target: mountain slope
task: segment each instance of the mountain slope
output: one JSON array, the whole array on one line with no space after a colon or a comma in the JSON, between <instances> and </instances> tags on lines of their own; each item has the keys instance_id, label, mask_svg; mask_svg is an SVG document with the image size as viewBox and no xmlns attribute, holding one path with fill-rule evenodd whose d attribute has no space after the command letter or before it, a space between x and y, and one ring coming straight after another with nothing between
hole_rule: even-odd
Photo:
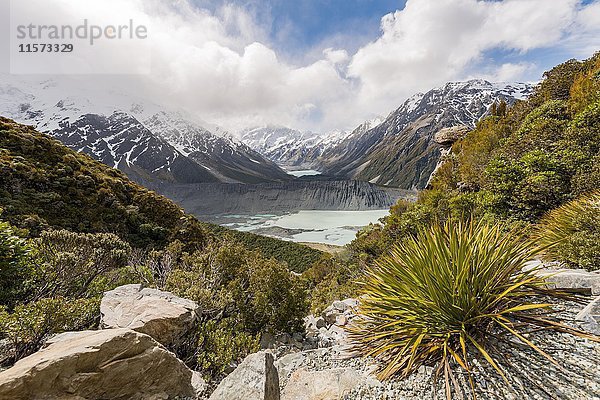
<instances>
[{"instance_id":1,"label":"mountain slope","mask_svg":"<svg viewBox=\"0 0 600 400\"><path fill-rule=\"evenodd\" d=\"M204 247L208 241L219 241L226 236L230 236L250 249L259 251L268 258L272 257L287 263L290 269L301 272L322 256L320 252L295 243L266 238L242 232L233 232L217 226L199 222L193 217L184 213L180 207L173 202L131 181L120 171L72 150L49 136L38 132L31 127L0 117L0 207L3 219L20 228L26 229L32 237L47 229L67 229L74 232L91 233L114 233L135 247L161 248L178 239L190 251ZM202 201L202 196L197 196L197 201Z\"/></svg>"},{"instance_id":2,"label":"mountain slope","mask_svg":"<svg viewBox=\"0 0 600 400\"><path fill-rule=\"evenodd\" d=\"M487 113L490 106L496 101L503 100L510 104L530 93L533 88L527 84L495 84L482 80L472 80L465 82L449 83L440 88L434 89L424 94L417 94L410 98L376 127L369 129L361 126L343 141L323 154L319 161L320 168L327 174L338 177L357 179L379 184L407 189L425 187L440 158L440 146L433 141L434 134L442 128L458 125L464 125L473 128L479 119Z\"/></svg>"},{"instance_id":3,"label":"mountain slope","mask_svg":"<svg viewBox=\"0 0 600 400\"><path fill-rule=\"evenodd\" d=\"M217 136L201 126L174 114L161 111L144 121L144 125L177 149L183 155L203 167L222 182L257 183L272 181L282 181L289 180L290 176L278 167L275 163L264 157L246 145L235 140L230 136Z\"/></svg>"},{"instance_id":4,"label":"mountain slope","mask_svg":"<svg viewBox=\"0 0 600 400\"><path fill-rule=\"evenodd\" d=\"M139 182L163 181L177 183L236 182L246 183L267 182L291 179L284 171L249 148L224 135L215 135L203 126L204 122L196 122L190 117L178 112L166 112L157 105L107 90L104 96L91 98L91 93L69 88L64 84L51 80L42 82L7 82L0 84L0 114L21 122L33 125L43 132L50 134L77 151L81 151L111 166L117 167Z\"/></svg>"},{"instance_id":5,"label":"mountain slope","mask_svg":"<svg viewBox=\"0 0 600 400\"><path fill-rule=\"evenodd\" d=\"M407 191L389 188L382 188L366 182L352 181L306 181L298 180L289 182L267 183L254 185L240 184L213 184L171 185L161 188L161 192L184 207L186 211L203 219L207 216L217 214L237 214L252 215L270 213L283 213L302 210L332 210L357 211L386 209L393 205L399 198L409 197L414 193ZM203 194L200 200L198 193Z\"/></svg>"},{"instance_id":6,"label":"mountain slope","mask_svg":"<svg viewBox=\"0 0 600 400\"><path fill-rule=\"evenodd\" d=\"M49 133L69 147L92 157L112 167L120 169L136 180L162 180L172 182L192 183L207 182L219 182L218 178L209 171L186 157L164 139L155 135L139 121L130 115L122 112L116 112L109 116L90 114L83 115L71 122L59 122L59 127Z\"/></svg>"}]
</instances>

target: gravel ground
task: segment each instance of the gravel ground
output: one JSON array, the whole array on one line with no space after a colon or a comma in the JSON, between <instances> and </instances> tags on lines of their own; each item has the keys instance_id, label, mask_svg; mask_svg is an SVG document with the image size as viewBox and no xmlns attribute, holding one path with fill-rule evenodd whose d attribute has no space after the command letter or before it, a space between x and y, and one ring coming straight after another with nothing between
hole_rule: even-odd
<instances>
[{"instance_id":1,"label":"gravel ground","mask_svg":"<svg viewBox=\"0 0 600 400\"><path fill-rule=\"evenodd\" d=\"M551 356L559 365L554 365L549 360L517 341L506 343L498 341L495 345L497 352L503 355L500 364L512 386L507 385L491 366L484 362L479 362L472 352L470 360L478 399L502 400L509 399L600 400L600 344L562 333L537 331L527 334L528 338ZM433 367L421 367L418 372L406 379L380 382L375 379L369 379L344 396L343 400L414 400L445 399L443 375L438 379L438 383L434 386ZM291 371L301 367L311 371L339 368L351 368L369 374L375 369L374 361L360 358L350 358L343 344L329 348L306 351L298 355L299 360ZM573 321L575 313L583 306L574 304L565 304L558 314L563 321ZM470 387L466 373L458 372L456 379L466 399L472 398ZM280 381L281 387L285 386L287 377ZM576 322L568 323L577 328ZM454 398L459 399L459 395L455 394Z\"/></svg>"}]
</instances>

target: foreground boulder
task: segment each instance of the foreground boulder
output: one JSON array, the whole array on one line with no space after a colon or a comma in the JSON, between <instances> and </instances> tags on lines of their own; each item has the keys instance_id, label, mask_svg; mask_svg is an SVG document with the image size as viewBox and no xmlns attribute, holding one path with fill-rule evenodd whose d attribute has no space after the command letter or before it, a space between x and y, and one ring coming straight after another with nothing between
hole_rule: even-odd
<instances>
[{"instance_id":1,"label":"foreground boulder","mask_svg":"<svg viewBox=\"0 0 600 400\"><path fill-rule=\"evenodd\" d=\"M279 400L280 396L278 372L274 365L274 359L271 353L265 352L260 352L250 355L230 374L221 382L211 396L209 400Z\"/></svg>"},{"instance_id":2,"label":"foreground boulder","mask_svg":"<svg viewBox=\"0 0 600 400\"><path fill-rule=\"evenodd\" d=\"M127 329L111 329L95 331L71 332L58 335L47 342L47 347L30 356L18 361L12 368L0 373L0 399L50 399L73 400L115 399L150 400L157 399L196 398L197 390L192 384L192 380L201 385L203 384L175 355L165 349L149 336Z\"/></svg>"},{"instance_id":3,"label":"foreground boulder","mask_svg":"<svg viewBox=\"0 0 600 400\"><path fill-rule=\"evenodd\" d=\"M341 399L359 385L364 384L367 380L366 376L351 368L339 368L317 371L308 371L304 369L299 369L291 374L282 394L282 400L336 400Z\"/></svg>"},{"instance_id":4,"label":"foreground boulder","mask_svg":"<svg viewBox=\"0 0 600 400\"><path fill-rule=\"evenodd\" d=\"M174 344L187 333L197 319L198 307L195 302L175 296L171 293L149 288L143 288L138 283L119 287L105 293L102 299L100 309L102 315L101 324L102 328L128 328L149 335L157 341L166 346Z\"/></svg>"}]
</instances>

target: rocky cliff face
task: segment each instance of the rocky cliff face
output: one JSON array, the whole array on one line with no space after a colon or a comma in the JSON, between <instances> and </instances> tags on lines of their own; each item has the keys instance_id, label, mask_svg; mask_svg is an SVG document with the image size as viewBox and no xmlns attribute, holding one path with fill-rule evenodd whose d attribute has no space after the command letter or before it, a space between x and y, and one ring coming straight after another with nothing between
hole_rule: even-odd
<instances>
[{"instance_id":1,"label":"rocky cliff face","mask_svg":"<svg viewBox=\"0 0 600 400\"><path fill-rule=\"evenodd\" d=\"M337 181L325 182L296 181L292 182L271 183L253 185L233 184L164 185L156 189L175 201L190 213L197 215L205 215L227 213L247 213L284 212L302 210L359 210L382 209L388 208L396 202L399 198L409 194L407 191L381 188L366 182L352 181Z\"/></svg>"},{"instance_id":2,"label":"rocky cliff face","mask_svg":"<svg viewBox=\"0 0 600 400\"><path fill-rule=\"evenodd\" d=\"M389 115L385 121L377 126L368 130L358 129L338 145L325 152L319 160L320 170L327 174L341 178L357 179L383 185L408 189L415 188L424 188L440 158L440 145L434 141L434 134L444 128L460 125L473 128L479 119L484 116L495 101L503 100L510 104L528 95L533 88L527 84L494 84L480 79L466 82L449 83L442 87L434 89L425 94L417 94L409 99L400 107Z\"/></svg>"}]
</instances>

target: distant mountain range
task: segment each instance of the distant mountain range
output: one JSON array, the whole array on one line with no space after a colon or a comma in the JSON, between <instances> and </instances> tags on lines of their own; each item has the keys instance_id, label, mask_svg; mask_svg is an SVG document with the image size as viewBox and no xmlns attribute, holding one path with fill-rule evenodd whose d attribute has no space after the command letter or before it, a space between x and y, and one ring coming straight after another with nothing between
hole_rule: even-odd
<instances>
[{"instance_id":1,"label":"distant mountain range","mask_svg":"<svg viewBox=\"0 0 600 400\"><path fill-rule=\"evenodd\" d=\"M462 125L472 128L486 114L493 103L502 100L510 104L529 95L533 85L521 83L497 84L482 80L449 83L439 88L412 96L387 117L367 121L352 131L323 134L308 133L280 126L269 125L242 130L237 140L222 129L179 111L168 111L153 103L108 90L100 96L72 86L66 91L61 83L51 79L34 82L0 77L0 114L48 133L68 146L127 173L133 179L152 188L165 184L240 183L248 184L290 181L294 179L282 169L317 169L332 180L357 180L405 189L419 189L425 187L441 156L443 147L434 141L434 134L443 128Z\"/></svg>"},{"instance_id":2,"label":"distant mountain range","mask_svg":"<svg viewBox=\"0 0 600 400\"><path fill-rule=\"evenodd\" d=\"M483 80L471 80L464 82L454 82L411 97L385 119L365 122L349 134L336 136L331 140L318 136L306 138L305 134L285 128L260 128L245 132L241 138L244 142L265 156L282 165L300 165L316 169L337 179L353 179L406 189L420 189L425 187L441 156L442 146L434 141L434 134L443 128L461 125L473 128L478 121L487 114L492 104L503 100L509 104L526 97L532 92L533 86L525 83L493 83Z\"/></svg>"},{"instance_id":3,"label":"distant mountain range","mask_svg":"<svg viewBox=\"0 0 600 400\"><path fill-rule=\"evenodd\" d=\"M284 181L293 179L272 161L266 159L254 150L215 127L210 127L219 134L213 133L202 123L179 112L168 112L156 105L117 93L106 93L100 98L84 91L71 90L67 91L53 79L34 83L14 80L6 82L0 81L0 114L22 123L33 125L39 130L54 137L73 149L85 153L106 164L120 169L139 182L202 183L220 182L233 183L256 183Z\"/></svg>"},{"instance_id":4,"label":"distant mountain range","mask_svg":"<svg viewBox=\"0 0 600 400\"><path fill-rule=\"evenodd\" d=\"M330 148L334 147L346 138L350 133L343 131L331 132L327 134L318 134L300 131L281 126L268 125L263 127L257 127L244 130L240 133L241 141L267 158L275 162L279 165L294 168L310 167L322 154Z\"/></svg>"}]
</instances>

